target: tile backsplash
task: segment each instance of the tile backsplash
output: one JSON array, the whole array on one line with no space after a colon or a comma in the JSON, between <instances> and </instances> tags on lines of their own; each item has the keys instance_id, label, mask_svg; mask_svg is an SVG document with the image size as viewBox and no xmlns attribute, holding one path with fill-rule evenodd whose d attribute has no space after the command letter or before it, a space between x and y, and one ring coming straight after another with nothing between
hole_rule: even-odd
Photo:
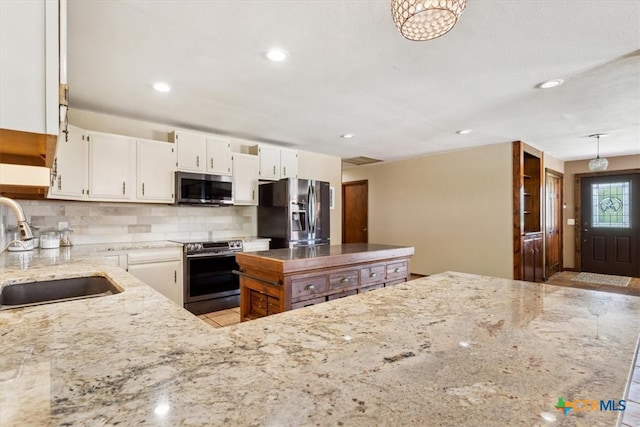
<instances>
[{"instance_id":1,"label":"tile backsplash","mask_svg":"<svg viewBox=\"0 0 640 427\"><path fill-rule=\"evenodd\" d=\"M211 207L123 203L91 202L18 200L28 220L32 225L41 229L58 229L58 222L67 222L73 231L72 240L73 244L92 244L168 240L199 239L220 239L255 236L257 232L257 210L255 206ZM7 228L16 226L16 220L11 211L4 206L0 206L0 218L2 222L0 241L4 242Z\"/></svg>"}]
</instances>

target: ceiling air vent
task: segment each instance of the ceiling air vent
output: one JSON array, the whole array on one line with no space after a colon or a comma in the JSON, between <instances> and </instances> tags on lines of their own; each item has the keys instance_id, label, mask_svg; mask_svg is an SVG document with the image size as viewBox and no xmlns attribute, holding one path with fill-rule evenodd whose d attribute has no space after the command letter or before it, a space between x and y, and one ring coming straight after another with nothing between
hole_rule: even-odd
<instances>
[{"instance_id":1,"label":"ceiling air vent","mask_svg":"<svg viewBox=\"0 0 640 427\"><path fill-rule=\"evenodd\" d=\"M358 156L360 157L355 157L346 159L342 159L342 162L358 166L363 165L381 162L383 160L375 159L363 156Z\"/></svg>"}]
</instances>

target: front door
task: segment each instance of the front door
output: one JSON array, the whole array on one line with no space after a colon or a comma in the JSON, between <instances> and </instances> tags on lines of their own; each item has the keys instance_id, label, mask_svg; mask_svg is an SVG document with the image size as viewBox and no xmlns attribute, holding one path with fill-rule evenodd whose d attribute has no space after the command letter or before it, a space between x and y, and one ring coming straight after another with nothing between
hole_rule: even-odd
<instances>
[{"instance_id":1,"label":"front door","mask_svg":"<svg viewBox=\"0 0 640 427\"><path fill-rule=\"evenodd\" d=\"M545 180L545 195L546 199L545 208L546 213L545 230L546 277L549 278L554 274L562 270L562 225L563 221L562 214L562 195L563 179L562 174L547 169Z\"/></svg>"},{"instance_id":2,"label":"front door","mask_svg":"<svg viewBox=\"0 0 640 427\"><path fill-rule=\"evenodd\" d=\"M343 183L343 222L342 226L343 234L343 243L368 243L368 181L359 181Z\"/></svg>"},{"instance_id":3,"label":"front door","mask_svg":"<svg viewBox=\"0 0 640 427\"><path fill-rule=\"evenodd\" d=\"M640 173L581 178L581 271L626 276L640 277Z\"/></svg>"}]
</instances>

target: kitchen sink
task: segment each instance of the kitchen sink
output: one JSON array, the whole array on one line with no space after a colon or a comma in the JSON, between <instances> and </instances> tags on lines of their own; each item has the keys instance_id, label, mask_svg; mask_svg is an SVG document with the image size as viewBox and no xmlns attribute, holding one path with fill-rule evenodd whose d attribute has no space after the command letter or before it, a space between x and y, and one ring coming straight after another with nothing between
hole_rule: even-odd
<instances>
[{"instance_id":1,"label":"kitchen sink","mask_svg":"<svg viewBox=\"0 0 640 427\"><path fill-rule=\"evenodd\" d=\"M92 298L116 294L123 291L104 276L89 276L64 279L12 284L4 286L0 292L0 310L4 310L28 306L88 298Z\"/></svg>"}]
</instances>

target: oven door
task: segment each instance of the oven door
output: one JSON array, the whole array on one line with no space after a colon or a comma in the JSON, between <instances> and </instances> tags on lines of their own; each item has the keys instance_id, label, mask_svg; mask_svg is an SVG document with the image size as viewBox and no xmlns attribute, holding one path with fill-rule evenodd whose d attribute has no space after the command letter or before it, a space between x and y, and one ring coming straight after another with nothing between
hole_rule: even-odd
<instances>
[{"instance_id":1,"label":"oven door","mask_svg":"<svg viewBox=\"0 0 640 427\"><path fill-rule=\"evenodd\" d=\"M185 262L185 293L184 298L185 308L195 314L201 314L239 306L239 297L240 293L238 277L231 272L239 268L235 260L235 253L227 253L223 255L215 254L208 254L186 255Z\"/></svg>"}]
</instances>

